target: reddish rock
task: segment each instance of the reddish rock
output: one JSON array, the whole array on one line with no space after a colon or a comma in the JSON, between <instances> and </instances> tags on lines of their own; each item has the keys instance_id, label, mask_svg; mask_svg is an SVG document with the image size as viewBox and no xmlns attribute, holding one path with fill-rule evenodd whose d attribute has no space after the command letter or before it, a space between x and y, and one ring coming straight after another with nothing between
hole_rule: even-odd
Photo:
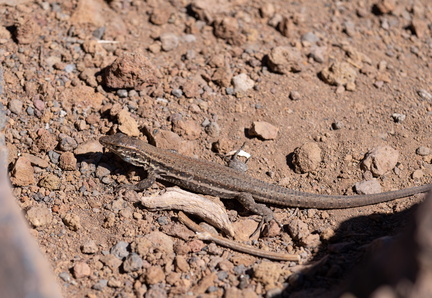
<instances>
[{"instance_id":1,"label":"reddish rock","mask_svg":"<svg viewBox=\"0 0 432 298\"><path fill-rule=\"evenodd\" d=\"M23 186L34 185L35 183L34 170L30 162L27 158L23 157L20 157L15 164L15 165L12 172L12 176L11 180L13 184L19 186Z\"/></svg>"},{"instance_id":2,"label":"reddish rock","mask_svg":"<svg viewBox=\"0 0 432 298\"><path fill-rule=\"evenodd\" d=\"M251 127L250 130L250 134L253 136L257 136L265 140L272 140L276 138L279 130L277 127L267 122L261 121L257 121L253 122Z\"/></svg>"},{"instance_id":3,"label":"reddish rock","mask_svg":"<svg viewBox=\"0 0 432 298\"><path fill-rule=\"evenodd\" d=\"M40 129L38 132L38 138L36 141L36 145L40 151L49 151L54 150L58 143L56 137L48 131L44 129Z\"/></svg>"},{"instance_id":4,"label":"reddish rock","mask_svg":"<svg viewBox=\"0 0 432 298\"><path fill-rule=\"evenodd\" d=\"M90 276L91 272L89 265L83 262L76 262L73 268L73 272L76 279L77 277L77 279L85 277Z\"/></svg>"},{"instance_id":5,"label":"reddish rock","mask_svg":"<svg viewBox=\"0 0 432 298\"><path fill-rule=\"evenodd\" d=\"M147 86L156 84L157 80L154 66L148 58L142 54L138 53L128 53L123 56L116 59L113 64L107 67L103 75L103 80L106 87L116 89L124 88L129 89L142 90Z\"/></svg>"},{"instance_id":6,"label":"reddish rock","mask_svg":"<svg viewBox=\"0 0 432 298\"><path fill-rule=\"evenodd\" d=\"M40 27L33 18L27 18L23 20L20 20L16 25L16 33L15 37L19 44L29 44L33 43L37 41L41 33L41 29Z\"/></svg>"},{"instance_id":7,"label":"reddish rock","mask_svg":"<svg viewBox=\"0 0 432 298\"><path fill-rule=\"evenodd\" d=\"M241 31L239 27L237 19L232 17L222 17L224 18L219 18L215 20L213 24L215 36L225 40L230 44L237 46L241 45L246 42L246 37L240 33Z\"/></svg>"},{"instance_id":8,"label":"reddish rock","mask_svg":"<svg viewBox=\"0 0 432 298\"><path fill-rule=\"evenodd\" d=\"M191 120L178 120L180 121L175 121L173 124L173 131L178 134L189 140L194 140L198 138L200 136L201 132L201 126L196 123L195 121Z\"/></svg>"},{"instance_id":9,"label":"reddish rock","mask_svg":"<svg viewBox=\"0 0 432 298\"><path fill-rule=\"evenodd\" d=\"M60 159L59 165L61 169L66 170L75 170L77 165L77 160L72 152L65 152L61 154Z\"/></svg>"}]
</instances>

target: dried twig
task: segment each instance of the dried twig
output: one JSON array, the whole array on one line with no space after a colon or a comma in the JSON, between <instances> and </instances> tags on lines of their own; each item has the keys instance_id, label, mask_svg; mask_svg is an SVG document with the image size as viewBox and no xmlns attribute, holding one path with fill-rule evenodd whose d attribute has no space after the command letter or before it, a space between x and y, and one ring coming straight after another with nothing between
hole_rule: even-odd
<instances>
[{"instance_id":1,"label":"dried twig","mask_svg":"<svg viewBox=\"0 0 432 298\"><path fill-rule=\"evenodd\" d=\"M234 236L234 230L224 208L208 199L198 195L185 191L181 189L172 187L166 189L166 192L160 195L151 197L143 197L141 200L142 205L152 210L181 210L187 213L198 216L210 224L221 230L226 234L232 237Z\"/></svg>"},{"instance_id":2,"label":"dried twig","mask_svg":"<svg viewBox=\"0 0 432 298\"><path fill-rule=\"evenodd\" d=\"M178 216L181 222L197 233L198 239L212 241L220 245L234 250L253 255L269 259L283 261L299 261L300 259L298 255L294 255L277 253L265 251L246 245L212 234L205 230L187 217L183 212L179 212Z\"/></svg>"}]
</instances>

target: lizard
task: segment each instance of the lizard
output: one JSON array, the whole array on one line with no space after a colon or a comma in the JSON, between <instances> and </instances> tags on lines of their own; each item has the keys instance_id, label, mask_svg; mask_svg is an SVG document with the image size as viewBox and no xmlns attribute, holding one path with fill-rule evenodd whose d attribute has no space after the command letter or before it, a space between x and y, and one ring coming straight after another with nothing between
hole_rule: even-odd
<instances>
[{"instance_id":1,"label":"lizard","mask_svg":"<svg viewBox=\"0 0 432 298\"><path fill-rule=\"evenodd\" d=\"M143 190L148 188L157 180L168 182L194 192L215 196L225 199L237 199L247 210L262 216L262 222L268 222L273 219L273 211L265 204L272 204L287 207L326 209L343 209L376 204L425 192L432 190L432 184L427 184L410 188L373 194L353 195L326 195L297 191L274 184L268 183L250 176L240 171L226 166L195 158L182 155L173 151L159 148L139 139L133 138L121 133L104 136L98 140L101 144L125 161L135 166L144 168L148 173L147 177L134 186L134 190Z\"/></svg>"}]
</instances>

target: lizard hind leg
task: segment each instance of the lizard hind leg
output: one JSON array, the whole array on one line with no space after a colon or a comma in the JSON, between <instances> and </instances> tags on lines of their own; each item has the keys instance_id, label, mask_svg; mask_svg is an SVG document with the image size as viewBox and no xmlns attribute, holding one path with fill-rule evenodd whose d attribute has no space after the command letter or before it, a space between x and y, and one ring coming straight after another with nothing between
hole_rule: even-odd
<instances>
[{"instance_id":1,"label":"lizard hind leg","mask_svg":"<svg viewBox=\"0 0 432 298\"><path fill-rule=\"evenodd\" d=\"M244 207L246 209L252 212L261 216L262 218L256 230L252 233L250 237L253 237L256 233L260 231L263 226L263 225L268 223L272 220L274 220L274 215L272 210L264 204L260 204L255 202L252 195L249 193L241 192L236 198Z\"/></svg>"},{"instance_id":2,"label":"lizard hind leg","mask_svg":"<svg viewBox=\"0 0 432 298\"><path fill-rule=\"evenodd\" d=\"M127 185L122 185L118 188L121 190L127 190L142 191L148 188L154 184L156 180L157 177L155 172L151 170L148 170L147 173L147 177L141 180L141 181L134 185L131 184Z\"/></svg>"}]
</instances>

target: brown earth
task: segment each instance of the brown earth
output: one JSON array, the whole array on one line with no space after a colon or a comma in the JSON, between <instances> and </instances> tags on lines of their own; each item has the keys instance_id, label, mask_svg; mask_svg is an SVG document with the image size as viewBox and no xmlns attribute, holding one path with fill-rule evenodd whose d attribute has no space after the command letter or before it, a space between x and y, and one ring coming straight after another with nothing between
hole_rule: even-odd
<instances>
[{"instance_id":1,"label":"brown earth","mask_svg":"<svg viewBox=\"0 0 432 298\"><path fill-rule=\"evenodd\" d=\"M245 242L266 250L301 255L301 262L274 262L243 254L195 239L178 221L176 211L149 212L138 203L139 193L117 191L117 185L136 182L139 177L136 169L104 151L97 141L100 136L117 132L148 139L160 147L175 149L183 154L220 163L224 162L220 156L242 147L253 156L247 164L249 175L296 190L326 194L355 194L353 187L358 181L377 179L383 191L431 183L432 163L432 5L429 0L283 1L121 1L83 0L79 1L0 1L0 94L7 121L6 138L15 197L32 226L32 232L51 264L66 297L203 296L249 297L290 293L291 297L337 296L346 277L358 264L374 239L397 235L406 224L414 206L423 199L421 195L371 206L343 210L296 209L273 207L277 219L286 226L275 233ZM382 173L359 167L367 151L385 146L396 149L396 162ZM235 202L224 202L238 232L254 228L249 215ZM303 166L294 164L293 151L304 145L314 148ZM304 228L301 242L288 232L286 224L295 218ZM164 185L159 184L148 191L153 193Z\"/></svg>"}]
</instances>

